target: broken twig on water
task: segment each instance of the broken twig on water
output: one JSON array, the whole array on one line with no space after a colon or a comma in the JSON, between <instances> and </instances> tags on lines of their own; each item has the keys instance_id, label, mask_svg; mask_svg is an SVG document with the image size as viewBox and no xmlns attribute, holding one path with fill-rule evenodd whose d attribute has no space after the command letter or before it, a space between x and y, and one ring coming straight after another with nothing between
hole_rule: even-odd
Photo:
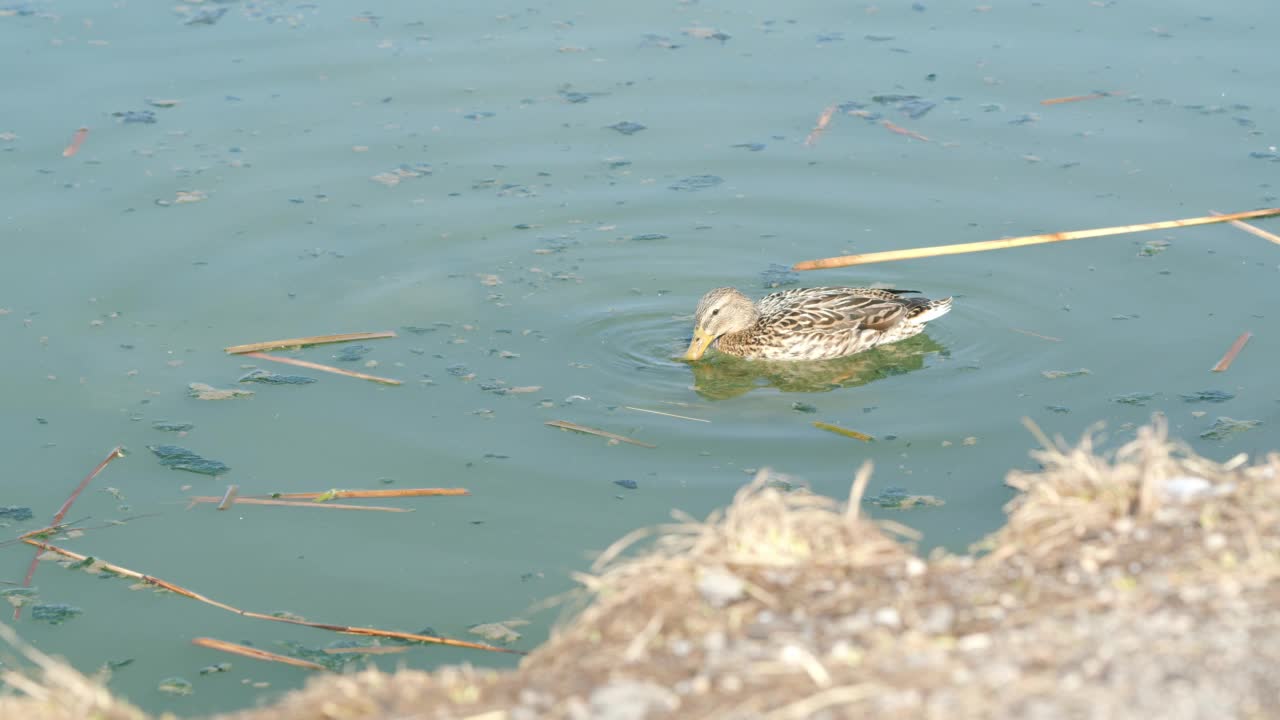
<instances>
[{"instance_id":1,"label":"broken twig on water","mask_svg":"<svg viewBox=\"0 0 1280 720\"><path fill-rule=\"evenodd\" d=\"M91 482L109 463L118 458L125 457L122 446L117 446L84 478L68 497L54 516L50 524L50 528L60 526L75 501ZM30 587L39 561L39 553L31 559L22 587ZM14 609L13 618L15 622L20 619L22 606L18 605Z\"/></svg>"},{"instance_id":2,"label":"broken twig on water","mask_svg":"<svg viewBox=\"0 0 1280 720\"><path fill-rule=\"evenodd\" d=\"M1280 215L1280 208L1270 208L1216 216L1206 216L1176 220L1035 235L995 240L841 256L800 262L791 269L799 271L835 268L855 265L995 250L1080 239L1225 222L1247 218L1256 218Z\"/></svg>"},{"instance_id":3,"label":"broken twig on water","mask_svg":"<svg viewBox=\"0 0 1280 720\"><path fill-rule=\"evenodd\" d=\"M1211 370L1213 372L1224 372L1229 368L1243 348L1252 336L1252 332L1246 331L1239 336L1220 360Z\"/></svg>"},{"instance_id":4,"label":"broken twig on water","mask_svg":"<svg viewBox=\"0 0 1280 720\"><path fill-rule=\"evenodd\" d=\"M1062 338L1044 335L1030 331L1018 328L1009 328L1012 330L1019 333L1030 336L1049 341L1057 342L1061 342Z\"/></svg>"},{"instance_id":5,"label":"broken twig on water","mask_svg":"<svg viewBox=\"0 0 1280 720\"><path fill-rule=\"evenodd\" d=\"M238 485L233 484L228 486L228 487L218 504L217 510L221 511L229 509L235 502L238 494Z\"/></svg>"},{"instance_id":6,"label":"broken twig on water","mask_svg":"<svg viewBox=\"0 0 1280 720\"><path fill-rule=\"evenodd\" d=\"M192 644L202 647L265 661L280 663L315 670L323 671L328 670L323 665L305 660L269 652L238 644L206 637L197 637L192 639Z\"/></svg>"},{"instance_id":7,"label":"broken twig on water","mask_svg":"<svg viewBox=\"0 0 1280 720\"><path fill-rule=\"evenodd\" d=\"M71 143L62 151L62 156L67 158L72 157L78 153L89 132L89 128L85 127L81 127L74 133Z\"/></svg>"},{"instance_id":8,"label":"broken twig on water","mask_svg":"<svg viewBox=\"0 0 1280 720\"><path fill-rule=\"evenodd\" d=\"M357 372L294 358L272 355L256 351L240 353L241 356L273 361L346 376L391 385L401 385L402 381Z\"/></svg>"},{"instance_id":9,"label":"broken twig on water","mask_svg":"<svg viewBox=\"0 0 1280 720\"><path fill-rule=\"evenodd\" d=\"M443 637L351 626L313 622L287 617L242 610L167 581L97 559L92 558L95 567L119 575L135 579L142 582L241 616L326 630L346 634L393 638L432 644L438 644L510 654L525 655L523 651ZM25 543L79 562L90 561L91 557L27 537Z\"/></svg>"},{"instance_id":10,"label":"broken twig on water","mask_svg":"<svg viewBox=\"0 0 1280 720\"><path fill-rule=\"evenodd\" d=\"M402 508L382 506L369 506L322 502L307 501L280 500L268 498L240 497L235 499L235 505L268 505L346 510L390 512L400 513L415 511L411 508ZM189 498L188 510L192 506L203 503L222 503L226 497L212 496L194 496ZM225 509L220 506L218 509Z\"/></svg>"},{"instance_id":11,"label":"broken twig on water","mask_svg":"<svg viewBox=\"0 0 1280 720\"><path fill-rule=\"evenodd\" d=\"M804 142L805 146L812 146L829 125L836 109L836 105L831 105L824 109L818 118L815 126L806 138Z\"/></svg>"},{"instance_id":12,"label":"broken twig on water","mask_svg":"<svg viewBox=\"0 0 1280 720\"><path fill-rule=\"evenodd\" d=\"M425 496L463 496L471 494L464 488L407 488L403 489L356 490L342 490L334 489L322 492L273 493L268 496L252 496L256 497L267 497L275 499L304 499L325 501L329 499L418 497Z\"/></svg>"},{"instance_id":13,"label":"broken twig on water","mask_svg":"<svg viewBox=\"0 0 1280 720\"><path fill-rule=\"evenodd\" d=\"M1127 93L1124 91L1111 91L1107 92L1097 92L1088 94L1062 97L1052 98L1040 101L1040 105L1052 105L1076 102L1122 95Z\"/></svg>"},{"instance_id":14,"label":"broken twig on water","mask_svg":"<svg viewBox=\"0 0 1280 720\"><path fill-rule=\"evenodd\" d=\"M298 347L311 345L337 343L351 341L390 338L398 337L394 331L380 331L312 336L279 340L232 346L223 349L227 354L241 354L259 351Z\"/></svg>"},{"instance_id":15,"label":"broken twig on water","mask_svg":"<svg viewBox=\"0 0 1280 720\"><path fill-rule=\"evenodd\" d=\"M686 420L702 422L707 423L711 422L710 420L654 410L630 406L624 406L625 409L636 411L649 413Z\"/></svg>"},{"instance_id":16,"label":"broken twig on water","mask_svg":"<svg viewBox=\"0 0 1280 720\"><path fill-rule=\"evenodd\" d=\"M566 421L558 420L546 421L545 424L549 426L586 434L594 435L607 438L618 442L622 442L648 448L656 448L657 446L620 435Z\"/></svg>"}]
</instances>

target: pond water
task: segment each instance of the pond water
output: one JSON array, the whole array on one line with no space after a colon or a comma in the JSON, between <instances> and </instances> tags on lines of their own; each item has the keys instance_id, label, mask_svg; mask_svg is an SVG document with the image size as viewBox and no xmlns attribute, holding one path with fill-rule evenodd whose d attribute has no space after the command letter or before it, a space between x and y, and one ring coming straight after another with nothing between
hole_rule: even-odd
<instances>
[{"instance_id":1,"label":"pond water","mask_svg":"<svg viewBox=\"0 0 1280 720\"><path fill-rule=\"evenodd\" d=\"M1280 14L1274 3L797 3L381 2L369 13L339 3L208 2L169 6L36 0L0 6L6 110L0 117L0 346L4 472L0 506L32 507L33 520L7 520L6 538L41 526L114 445L130 450L97 477L66 518L90 529L60 546L187 587L241 609L473 640L472 625L526 619L511 647L533 649L558 617L536 605L572 587L593 556L629 530L724 506L758 468L771 467L820 493L842 498L862 461L876 462L870 496L931 495L945 504L908 510L868 508L922 532L921 549L962 550L1001 523L1007 469L1032 466L1023 416L1071 439L1103 420L1112 446L1158 411L1199 452L1222 459L1277 447L1280 247L1225 225L798 274L789 265L826 256L1179 218L1277 205L1277 65L1269 35ZM84 612L61 626L21 619L24 639L88 672L117 663L109 685L146 709L193 714L248 707L302 684L308 671L216 653L188 642L206 636L287 654L353 638L261 620L44 563L33 580L41 603L70 603ZM694 368L680 361L697 299L709 288L733 284L757 298L774 288L871 283L957 297L953 311L912 341L828 366L782 368L714 357ZM186 505L188 495L220 495L230 482L244 495L350 488L468 487L471 496L349 502L414 508L406 514L283 507ZM404 380L394 387L224 355L225 345L316 334L394 329L354 362L334 359L343 346L309 347L296 357ZM514 664L514 656L436 646L372 659L381 668ZM174 443L232 468L217 478L164 468L146 447ZM252 365L317 378L310 386L237 385ZM249 399L201 401L187 395L189 382L255 390ZM656 445L648 449L548 427L552 419L586 425ZM21 585L32 549L8 544L0 580ZM1222 439L1201 437L1221 415L1262 424ZM1242 331L1255 334L1228 373L1208 371ZM813 427L818 420L875 436L868 444ZM189 679L194 693L175 697L157 687L173 676ZM1204 389L1231 395L1221 403L1183 398ZM834 105L830 125L805 144L821 113ZM184 435L154 428L155 421L193 424ZM1046 105L1041 100L1098 93L1098 97Z\"/></svg>"}]
</instances>

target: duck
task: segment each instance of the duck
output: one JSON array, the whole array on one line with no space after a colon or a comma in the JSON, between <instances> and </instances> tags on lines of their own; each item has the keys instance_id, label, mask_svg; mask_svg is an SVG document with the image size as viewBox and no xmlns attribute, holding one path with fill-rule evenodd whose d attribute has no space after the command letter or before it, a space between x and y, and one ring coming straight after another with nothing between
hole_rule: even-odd
<instances>
[{"instance_id":1,"label":"duck","mask_svg":"<svg viewBox=\"0 0 1280 720\"><path fill-rule=\"evenodd\" d=\"M953 298L932 299L915 296L919 291L857 287L818 287L791 289L771 294L755 302L736 288L720 287L707 292L698 303L694 316L694 336L684 356L685 361L698 361L713 345L721 353L749 359L774 360L824 360L854 355L884 344L897 342L921 333L927 323L949 313Z\"/></svg>"}]
</instances>

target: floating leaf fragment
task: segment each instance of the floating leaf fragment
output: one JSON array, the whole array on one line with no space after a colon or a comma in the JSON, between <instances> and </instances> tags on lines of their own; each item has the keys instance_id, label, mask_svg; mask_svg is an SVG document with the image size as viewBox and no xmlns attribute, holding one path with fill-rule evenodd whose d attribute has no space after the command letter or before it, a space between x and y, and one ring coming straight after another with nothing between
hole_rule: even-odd
<instances>
[{"instance_id":1,"label":"floating leaf fragment","mask_svg":"<svg viewBox=\"0 0 1280 720\"><path fill-rule=\"evenodd\" d=\"M161 465L177 470L181 470L213 476L218 476L229 471L230 467L220 461L212 460L200 456L185 448L174 445L153 445L148 447L159 459Z\"/></svg>"},{"instance_id":2,"label":"floating leaf fragment","mask_svg":"<svg viewBox=\"0 0 1280 720\"><path fill-rule=\"evenodd\" d=\"M32 604L39 596L38 589L29 587L16 587L6 589L0 592L0 598L16 608L20 608Z\"/></svg>"},{"instance_id":3,"label":"floating leaf fragment","mask_svg":"<svg viewBox=\"0 0 1280 720\"><path fill-rule=\"evenodd\" d=\"M260 369L255 369L240 378L237 382L244 383L252 382L266 384L291 385L310 384L318 381L314 378L297 375L283 375Z\"/></svg>"},{"instance_id":4,"label":"floating leaf fragment","mask_svg":"<svg viewBox=\"0 0 1280 720\"><path fill-rule=\"evenodd\" d=\"M627 479L620 479L618 480L614 480L613 483L624 488L634 490L638 488L638 484L635 480Z\"/></svg>"},{"instance_id":5,"label":"floating leaf fragment","mask_svg":"<svg viewBox=\"0 0 1280 720\"><path fill-rule=\"evenodd\" d=\"M1149 257L1159 254L1164 251L1170 246L1170 242L1162 240L1152 240L1144 243L1139 250L1138 256L1143 257Z\"/></svg>"},{"instance_id":6,"label":"floating leaf fragment","mask_svg":"<svg viewBox=\"0 0 1280 720\"><path fill-rule=\"evenodd\" d=\"M204 383L189 383L189 395L200 400L224 400L242 397L249 397L253 395L253 391L235 388L229 389L218 389Z\"/></svg>"},{"instance_id":7,"label":"floating leaf fragment","mask_svg":"<svg viewBox=\"0 0 1280 720\"><path fill-rule=\"evenodd\" d=\"M193 694L194 688L192 683L184 678L180 677L170 677L161 680L158 684L157 691L170 695L179 696L187 696ZM225 12L225 8L221 9Z\"/></svg>"},{"instance_id":8,"label":"floating leaf fragment","mask_svg":"<svg viewBox=\"0 0 1280 720\"><path fill-rule=\"evenodd\" d=\"M528 625L528 621L513 619L507 621L473 625L468 628L469 632L492 642L499 642L507 645L521 638L521 634L512 628Z\"/></svg>"},{"instance_id":9,"label":"floating leaf fragment","mask_svg":"<svg viewBox=\"0 0 1280 720\"><path fill-rule=\"evenodd\" d=\"M1048 379L1058 379L1072 377L1082 376L1091 374L1091 371L1086 368L1081 368L1076 370L1046 370L1041 372L1042 376Z\"/></svg>"},{"instance_id":10,"label":"floating leaf fragment","mask_svg":"<svg viewBox=\"0 0 1280 720\"><path fill-rule=\"evenodd\" d=\"M1200 434L1201 439L1222 440L1234 434L1252 429L1263 423L1257 420L1237 420L1229 417L1219 416L1211 427Z\"/></svg>"},{"instance_id":11,"label":"floating leaf fragment","mask_svg":"<svg viewBox=\"0 0 1280 720\"><path fill-rule=\"evenodd\" d=\"M153 421L152 428L159 431L170 432L187 432L195 428L194 424L190 423L182 423L163 421Z\"/></svg>"}]
</instances>

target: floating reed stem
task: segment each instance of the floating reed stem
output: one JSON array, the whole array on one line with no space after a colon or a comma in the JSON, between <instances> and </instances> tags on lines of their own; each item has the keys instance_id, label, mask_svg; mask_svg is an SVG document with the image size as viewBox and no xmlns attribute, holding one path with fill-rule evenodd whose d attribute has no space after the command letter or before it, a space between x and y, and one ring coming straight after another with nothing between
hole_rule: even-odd
<instances>
[{"instance_id":1,"label":"floating reed stem","mask_svg":"<svg viewBox=\"0 0 1280 720\"><path fill-rule=\"evenodd\" d=\"M657 446L620 435L566 421L558 420L546 421L545 425L581 433L594 435L607 438L614 441L623 442L647 448L656 448Z\"/></svg>"},{"instance_id":2,"label":"floating reed stem","mask_svg":"<svg viewBox=\"0 0 1280 720\"><path fill-rule=\"evenodd\" d=\"M272 361L346 376L391 385L402 385L401 381L343 369L299 359L273 355L260 352L246 352L238 353L243 356Z\"/></svg>"},{"instance_id":3,"label":"floating reed stem","mask_svg":"<svg viewBox=\"0 0 1280 720\"><path fill-rule=\"evenodd\" d=\"M195 645L255 659L291 665L326 672L327 668L320 664L292 657L269 652L238 644L206 637L195 637L191 642Z\"/></svg>"},{"instance_id":4,"label":"floating reed stem","mask_svg":"<svg viewBox=\"0 0 1280 720\"><path fill-rule=\"evenodd\" d=\"M1221 215L1212 215L1176 220L1074 231L1051 233L995 240L849 255L799 262L792 268L797 271L836 268L855 265L995 250L1080 239L1225 222L1250 218L1268 217L1280 214L1280 208L1271 208Z\"/></svg>"},{"instance_id":5,"label":"floating reed stem","mask_svg":"<svg viewBox=\"0 0 1280 720\"><path fill-rule=\"evenodd\" d=\"M807 146L811 146L815 144L820 136L827 128L836 110L836 105L830 105L821 112L814 127L803 143Z\"/></svg>"},{"instance_id":6,"label":"floating reed stem","mask_svg":"<svg viewBox=\"0 0 1280 720\"><path fill-rule=\"evenodd\" d=\"M371 506L309 501L297 501L255 497L241 497L235 499L235 505L268 505L346 510L390 512L398 513L413 512L413 509L382 506ZM219 503L219 509L226 509L221 506L225 500L225 496L194 496L189 499L189 507L202 503Z\"/></svg>"},{"instance_id":7,"label":"floating reed stem","mask_svg":"<svg viewBox=\"0 0 1280 720\"><path fill-rule=\"evenodd\" d=\"M1088 94L1062 97L1052 98L1040 101L1040 104L1045 106L1083 101L1110 97L1125 94L1125 91L1111 91L1107 92L1097 92Z\"/></svg>"},{"instance_id":8,"label":"floating reed stem","mask_svg":"<svg viewBox=\"0 0 1280 720\"><path fill-rule=\"evenodd\" d=\"M629 406L624 406L626 409L669 417L687 420L708 423L712 421L706 419L687 416L644 408Z\"/></svg>"},{"instance_id":9,"label":"floating reed stem","mask_svg":"<svg viewBox=\"0 0 1280 720\"><path fill-rule=\"evenodd\" d=\"M138 580L142 582L241 616L326 630L347 634L392 638L511 654L525 655L522 651L444 637L307 621L243 610L218 601L173 583L94 558L95 567ZM32 538L25 538L23 542L38 548L81 562L88 561L90 557Z\"/></svg>"},{"instance_id":10,"label":"floating reed stem","mask_svg":"<svg viewBox=\"0 0 1280 720\"><path fill-rule=\"evenodd\" d=\"M1252 332L1246 331L1239 336L1221 359L1211 370L1213 372L1223 372L1227 370L1252 336Z\"/></svg>"},{"instance_id":11,"label":"floating reed stem","mask_svg":"<svg viewBox=\"0 0 1280 720\"><path fill-rule=\"evenodd\" d=\"M380 331L378 332L365 332L311 336L231 346L223 349L227 354L240 354L259 351L352 341L391 338L398 337L394 331Z\"/></svg>"},{"instance_id":12,"label":"floating reed stem","mask_svg":"<svg viewBox=\"0 0 1280 720\"><path fill-rule=\"evenodd\" d=\"M404 489L355 490L332 490L321 492L273 493L267 497L278 499L301 499L324 500L332 498L387 498L433 496L463 496L471 494L464 488L408 488Z\"/></svg>"},{"instance_id":13,"label":"floating reed stem","mask_svg":"<svg viewBox=\"0 0 1280 720\"><path fill-rule=\"evenodd\" d=\"M84 478L68 497L54 516L48 528L35 531L42 534L45 530L55 528L61 525L66 515L75 501L97 475L112 461L125 456L121 446L117 446ZM30 587L39 561L38 552L31 560L23 582L22 587ZM22 606L18 605L14 609L13 618L15 622L20 619ZM27 540L24 535L23 540Z\"/></svg>"},{"instance_id":14,"label":"floating reed stem","mask_svg":"<svg viewBox=\"0 0 1280 720\"><path fill-rule=\"evenodd\" d=\"M1280 236L1239 220L1228 220L1229 224L1244 231L1267 240L1280 246ZM1210 212L1216 216L1222 216L1220 212L1211 210Z\"/></svg>"},{"instance_id":15,"label":"floating reed stem","mask_svg":"<svg viewBox=\"0 0 1280 720\"><path fill-rule=\"evenodd\" d=\"M813 427L865 442L870 442L874 440L874 437L857 431L848 429L828 423L819 421L813 421Z\"/></svg>"},{"instance_id":16,"label":"floating reed stem","mask_svg":"<svg viewBox=\"0 0 1280 720\"><path fill-rule=\"evenodd\" d=\"M78 153L89 132L89 128L85 127L81 127L75 133L70 144L63 149L62 154L63 158L71 157Z\"/></svg>"}]
</instances>

